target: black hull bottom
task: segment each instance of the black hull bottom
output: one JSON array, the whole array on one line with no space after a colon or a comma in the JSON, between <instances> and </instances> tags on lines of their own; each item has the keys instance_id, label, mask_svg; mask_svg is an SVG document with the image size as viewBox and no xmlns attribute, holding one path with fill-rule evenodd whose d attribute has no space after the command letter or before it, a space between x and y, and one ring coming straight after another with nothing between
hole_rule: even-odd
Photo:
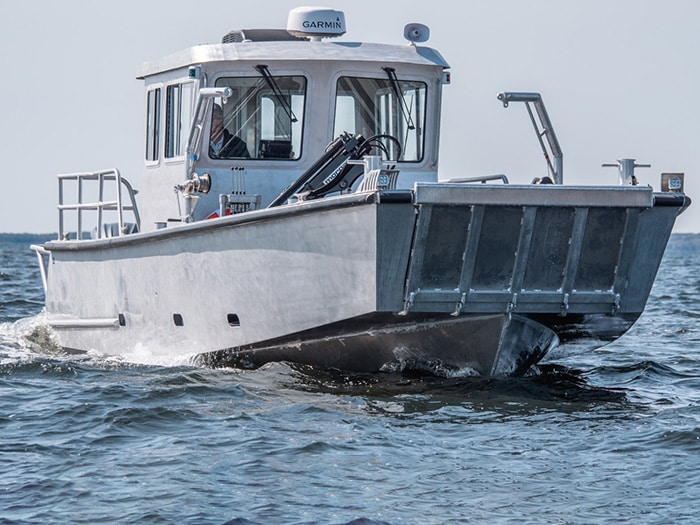
<instances>
[{"instance_id":1,"label":"black hull bottom","mask_svg":"<svg viewBox=\"0 0 700 525\"><path fill-rule=\"evenodd\" d=\"M640 317L641 313L611 314L569 314L564 317L556 315L530 315L529 318L538 323L547 326L556 333L562 343L575 342L590 340L592 347L600 347L623 336Z\"/></svg>"},{"instance_id":2,"label":"black hull bottom","mask_svg":"<svg viewBox=\"0 0 700 525\"><path fill-rule=\"evenodd\" d=\"M557 345L559 340L555 332L543 325L525 317L499 315L476 315L409 320L397 323L394 316L392 322L375 322L357 320L303 333L283 341L272 342L252 348L235 348L203 354L198 358L198 364L217 367L226 366L255 368L269 362L285 361L355 372L397 371L407 368L416 368L453 373L471 373L489 376L520 376L544 357L549 350Z\"/></svg>"}]
</instances>

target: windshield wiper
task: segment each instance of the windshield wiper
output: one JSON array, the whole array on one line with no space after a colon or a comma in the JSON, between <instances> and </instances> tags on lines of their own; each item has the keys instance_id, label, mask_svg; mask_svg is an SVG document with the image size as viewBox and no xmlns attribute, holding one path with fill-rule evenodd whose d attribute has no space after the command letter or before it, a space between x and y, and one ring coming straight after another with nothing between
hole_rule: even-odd
<instances>
[{"instance_id":1,"label":"windshield wiper","mask_svg":"<svg viewBox=\"0 0 700 525\"><path fill-rule=\"evenodd\" d=\"M411 114L400 86L400 83L396 75L394 68L388 67L381 68L385 71L397 98L401 101L399 105L400 110L409 129L414 131L415 126L410 115Z\"/></svg>"},{"instance_id":2,"label":"windshield wiper","mask_svg":"<svg viewBox=\"0 0 700 525\"><path fill-rule=\"evenodd\" d=\"M258 65L254 67L262 76L273 93L280 102L291 122L297 122L297 118L293 112L292 109L284 95L270 73L267 65Z\"/></svg>"}]
</instances>

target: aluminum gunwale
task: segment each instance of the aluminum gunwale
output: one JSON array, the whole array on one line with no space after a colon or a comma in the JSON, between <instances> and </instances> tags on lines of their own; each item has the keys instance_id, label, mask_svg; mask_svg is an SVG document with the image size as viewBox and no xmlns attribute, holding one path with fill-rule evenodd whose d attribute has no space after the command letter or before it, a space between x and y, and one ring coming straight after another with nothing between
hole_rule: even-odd
<instances>
[{"instance_id":1,"label":"aluminum gunwale","mask_svg":"<svg viewBox=\"0 0 700 525\"><path fill-rule=\"evenodd\" d=\"M415 190L399 190L345 195L304 202L275 208L269 208L221 218L216 220L200 221L159 230L103 239L85 240L56 240L45 243L44 248L50 251L67 251L96 250L124 245L130 245L184 236L199 230L211 230L241 224L271 220L291 214L311 213L322 210L378 203L401 203L459 205L573 206L579 207L622 206L649 208L654 206L687 207L690 199L681 194L659 194L646 187L633 188L625 187L518 186L514 185L503 186L465 185L450 183L416 183ZM604 193L613 198L603 199Z\"/></svg>"},{"instance_id":2,"label":"aluminum gunwale","mask_svg":"<svg viewBox=\"0 0 700 525\"><path fill-rule=\"evenodd\" d=\"M199 231L208 231L250 223L282 219L287 216L305 214L326 210L382 203L387 204L412 202L410 190L392 190L394 191L351 194L292 204L273 208L269 208L213 219L184 224L158 230L102 239L76 240L55 240L47 242L42 246L49 251L82 251L129 246L179 237L188 237Z\"/></svg>"}]
</instances>

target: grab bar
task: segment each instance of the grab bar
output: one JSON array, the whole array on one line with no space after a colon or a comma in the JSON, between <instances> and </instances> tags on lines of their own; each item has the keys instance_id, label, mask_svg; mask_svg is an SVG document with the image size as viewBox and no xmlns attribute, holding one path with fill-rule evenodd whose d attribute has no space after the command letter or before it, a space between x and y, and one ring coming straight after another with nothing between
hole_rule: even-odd
<instances>
[{"instance_id":1,"label":"grab bar","mask_svg":"<svg viewBox=\"0 0 700 525\"><path fill-rule=\"evenodd\" d=\"M135 198L136 192L128 181L122 177L118 169L110 169L101 171L82 173L58 174L59 188L59 203L57 207L59 212L59 239L65 239L67 235L65 231L65 220L64 211L77 211L77 236L79 240L83 239L83 211L92 210L97 210L97 238L103 238L103 211L117 211L119 235L125 235L125 226L123 212L128 211L132 212L136 226L140 231L140 217ZM94 181L98 182L97 200L92 202L84 202L84 181ZM75 203L65 204L65 196L64 185L65 181L77 181L77 198ZM116 188L116 199L104 201L105 181L114 181ZM130 204L124 204L122 196L122 187L126 190Z\"/></svg>"}]
</instances>

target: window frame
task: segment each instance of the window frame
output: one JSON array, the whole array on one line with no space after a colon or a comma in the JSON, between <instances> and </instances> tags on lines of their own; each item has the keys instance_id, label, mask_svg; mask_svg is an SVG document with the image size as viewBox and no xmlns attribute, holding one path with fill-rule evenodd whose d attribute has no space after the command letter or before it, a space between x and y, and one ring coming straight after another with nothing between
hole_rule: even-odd
<instances>
[{"instance_id":1,"label":"window frame","mask_svg":"<svg viewBox=\"0 0 700 525\"><path fill-rule=\"evenodd\" d=\"M358 130L356 124L354 130L338 130L337 125L339 119L338 102L344 98L349 98L357 102L359 98L356 90L349 90L357 95L341 95L345 90L339 90L341 79L354 79L360 81L386 82L386 86L374 92L373 108L374 114L365 110L371 117L374 129L371 135L383 133L392 134L387 131L376 131L377 127L386 128L388 119L392 118L392 126L398 124L404 127L403 119L405 119L403 109L397 106L404 102L396 97L390 82L386 75L373 75L366 72L352 71L340 71L333 77L334 89L331 103L332 117L331 130L335 138L341 132L359 133L368 138L362 129ZM430 102L430 80L420 75L412 75L407 78L398 78L400 84L409 83L422 86L422 96L410 104L417 108L420 115L411 113L416 130L408 133L406 143L400 137L396 137L402 144L402 157L398 162L405 164L419 164L425 162L428 157L427 146L427 131L430 121L427 109ZM420 154L409 160L404 159L407 149L405 144L415 140L414 150L420 147ZM355 103L352 117L355 121L362 112ZM378 115L377 110L383 105L387 110ZM392 96L395 103L389 108L388 102Z\"/></svg>"},{"instance_id":2,"label":"window frame","mask_svg":"<svg viewBox=\"0 0 700 525\"><path fill-rule=\"evenodd\" d=\"M185 79L180 79L164 86L165 95L163 103L165 120L163 136L164 150L163 156L166 162L183 160L186 155L187 144L194 116L195 100L197 89L197 84L195 80ZM177 122L176 127L173 122Z\"/></svg>"},{"instance_id":3,"label":"window frame","mask_svg":"<svg viewBox=\"0 0 700 525\"><path fill-rule=\"evenodd\" d=\"M145 117L146 121L146 129L144 145L144 160L147 165L159 165L161 157L161 130L162 124L161 120L162 106L162 84L156 84L148 88L146 92Z\"/></svg>"},{"instance_id":4,"label":"window frame","mask_svg":"<svg viewBox=\"0 0 700 525\"><path fill-rule=\"evenodd\" d=\"M234 160L239 161L263 162L268 161L276 162L283 161L297 162L302 160L307 123L306 112L311 83L308 74L297 70L293 71L285 70L281 71L271 68L272 77L276 80L283 78L289 78L304 81L300 87L301 94L292 96L303 96L300 109L292 102L292 110L299 123L290 122L291 136L290 140L294 157L259 156L261 140L281 140L275 139L263 138L263 133L269 129L268 124L262 122L263 101L275 99L273 93L267 86L263 77L249 72L222 72L212 79L212 85L216 87L231 87L235 95L229 99L227 104L235 103L236 94L240 92L242 85L235 85L235 81L240 79L255 80L259 86L248 91L253 91L255 102L254 113L261 112L261 117L247 127L253 130L255 143L251 144L248 135L241 137L246 143L251 156L246 158L239 157L227 158L211 157L207 146L211 131L211 121L208 122L205 137L202 144L202 155L206 150L206 158L213 162ZM283 106L279 105L274 108L279 111ZM253 116L247 118L246 122L257 117ZM299 126L298 131L295 136L295 126Z\"/></svg>"}]
</instances>

